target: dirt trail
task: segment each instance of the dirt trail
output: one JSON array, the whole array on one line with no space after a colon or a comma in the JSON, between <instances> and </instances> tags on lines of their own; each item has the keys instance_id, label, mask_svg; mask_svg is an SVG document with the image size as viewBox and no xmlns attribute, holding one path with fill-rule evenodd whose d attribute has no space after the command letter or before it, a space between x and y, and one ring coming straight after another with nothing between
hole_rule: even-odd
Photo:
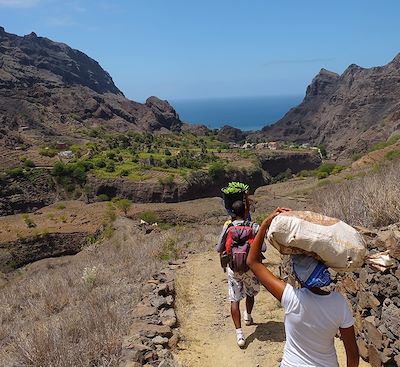
<instances>
[{"instance_id":1,"label":"dirt trail","mask_svg":"<svg viewBox=\"0 0 400 367\"><path fill-rule=\"evenodd\" d=\"M257 297L253 315L255 324L250 326L242 325L246 338L246 348L240 349L236 344L236 337L233 324L230 317L229 304L227 300L227 284L226 275L220 267L218 256L214 251L191 256L185 266L177 271L177 311L181 326L182 340L175 358L185 367L220 367L225 366L258 367L270 367L279 366L279 362L282 356L285 338L283 320L284 313L279 303L263 288ZM276 250L272 248L267 251L267 266L277 274L280 257ZM344 350L341 341L336 341L340 366L346 366ZM360 367L371 366L361 360ZM244 301L241 305L242 313L244 308Z\"/></svg>"}]
</instances>

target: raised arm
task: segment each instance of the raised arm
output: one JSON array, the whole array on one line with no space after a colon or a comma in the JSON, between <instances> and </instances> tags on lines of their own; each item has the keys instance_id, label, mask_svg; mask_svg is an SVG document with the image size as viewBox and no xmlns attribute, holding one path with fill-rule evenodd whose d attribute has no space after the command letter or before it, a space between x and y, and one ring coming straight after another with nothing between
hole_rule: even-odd
<instances>
[{"instance_id":1,"label":"raised arm","mask_svg":"<svg viewBox=\"0 0 400 367\"><path fill-rule=\"evenodd\" d=\"M264 241L265 235L273 219L278 215L289 210L285 208L278 208L273 212L265 219L261 225L259 230L250 248L250 251L247 258L247 263L250 268L259 280L272 295L281 302L282 296L286 285L287 284L277 277L268 269L260 262L262 245Z\"/></svg>"},{"instance_id":2,"label":"raised arm","mask_svg":"<svg viewBox=\"0 0 400 367\"><path fill-rule=\"evenodd\" d=\"M346 328L340 328L341 337L343 341L345 347L347 360L347 367L358 367L359 365L359 354L358 347L356 343L355 333L354 329L354 325L350 327Z\"/></svg>"}]
</instances>

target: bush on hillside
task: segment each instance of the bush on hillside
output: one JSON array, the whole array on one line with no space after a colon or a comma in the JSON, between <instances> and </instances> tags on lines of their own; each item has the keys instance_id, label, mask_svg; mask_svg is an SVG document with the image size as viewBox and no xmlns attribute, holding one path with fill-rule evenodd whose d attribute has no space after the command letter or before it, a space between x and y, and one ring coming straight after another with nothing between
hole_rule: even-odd
<instances>
[{"instance_id":1,"label":"bush on hillside","mask_svg":"<svg viewBox=\"0 0 400 367\"><path fill-rule=\"evenodd\" d=\"M225 174L225 166L224 162L220 161L216 161L212 163L211 163L209 167L208 172L211 177L216 178Z\"/></svg>"},{"instance_id":2,"label":"bush on hillside","mask_svg":"<svg viewBox=\"0 0 400 367\"><path fill-rule=\"evenodd\" d=\"M359 177L349 181L339 184L330 184L316 191L313 196L313 200L316 210L321 212L327 215L339 218L353 225L357 225L379 227L388 225L400 221L400 161L383 168L368 176Z\"/></svg>"}]
</instances>

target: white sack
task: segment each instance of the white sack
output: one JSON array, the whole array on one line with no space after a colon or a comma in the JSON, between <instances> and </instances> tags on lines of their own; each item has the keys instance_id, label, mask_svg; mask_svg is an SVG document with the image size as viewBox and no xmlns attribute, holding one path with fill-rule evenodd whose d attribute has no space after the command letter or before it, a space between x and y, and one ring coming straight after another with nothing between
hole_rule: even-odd
<instances>
[{"instance_id":1,"label":"white sack","mask_svg":"<svg viewBox=\"0 0 400 367\"><path fill-rule=\"evenodd\" d=\"M304 253L315 257L323 262L329 267L333 268L340 271L350 271L362 266L367 252L366 246L362 237L354 228L337 219L308 211L290 211L279 215L273 219L267 234L267 240L271 244L283 254L297 254Z\"/></svg>"}]
</instances>

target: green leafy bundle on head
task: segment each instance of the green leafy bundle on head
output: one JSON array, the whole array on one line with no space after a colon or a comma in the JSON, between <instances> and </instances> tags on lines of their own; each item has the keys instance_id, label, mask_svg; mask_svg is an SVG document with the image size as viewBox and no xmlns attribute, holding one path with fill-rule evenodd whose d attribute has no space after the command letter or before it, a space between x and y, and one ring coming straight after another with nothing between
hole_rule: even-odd
<instances>
[{"instance_id":1,"label":"green leafy bundle on head","mask_svg":"<svg viewBox=\"0 0 400 367\"><path fill-rule=\"evenodd\" d=\"M229 183L227 187L223 188L222 191L225 194L233 194L243 192L247 193L249 189L249 185L239 182L235 182L233 181Z\"/></svg>"}]
</instances>

